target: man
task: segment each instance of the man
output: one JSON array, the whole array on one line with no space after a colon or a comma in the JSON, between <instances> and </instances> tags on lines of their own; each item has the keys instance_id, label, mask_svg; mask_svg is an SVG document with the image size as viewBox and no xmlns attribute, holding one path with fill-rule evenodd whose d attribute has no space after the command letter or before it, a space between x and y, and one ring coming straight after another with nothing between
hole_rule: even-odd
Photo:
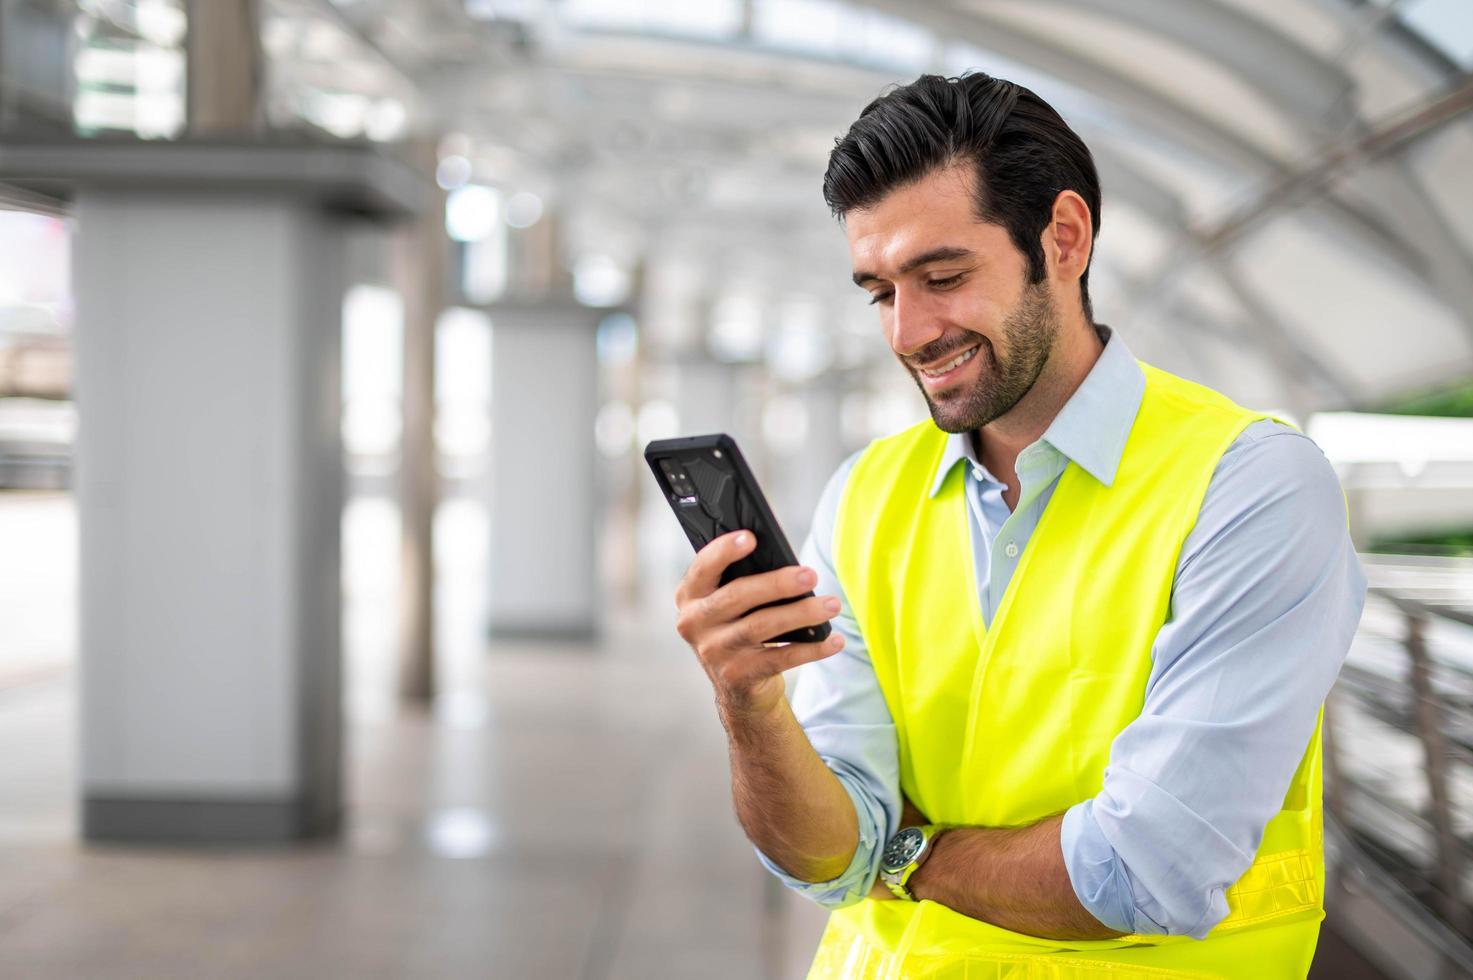
<instances>
[{"instance_id":1,"label":"man","mask_svg":"<svg viewBox=\"0 0 1473 980\"><path fill-rule=\"evenodd\" d=\"M1134 359L1117 333L1093 322L1086 279L1099 222L1099 185L1087 147L1036 94L979 73L954 80L927 75L871 103L832 152L823 189L848 238L856 283L870 294L891 349L925 395L933 420L871 445L840 467L821 500L801 566L719 584L722 569L754 547L750 531L722 536L700 551L678 589L679 629L711 677L730 744L736 812L766 865L790 885L833 909L811 977L1304 977L1323 916L1319 714L1358 622L1366 585L1347 535L1342 491L1318 448L1294 429ZM836 630L824 643L765 648L762 638L833 618ZM781 672L801 665L789 705ZM815 597L773 607L766 604L815 589Z\"/></svg>"}]
</instances>

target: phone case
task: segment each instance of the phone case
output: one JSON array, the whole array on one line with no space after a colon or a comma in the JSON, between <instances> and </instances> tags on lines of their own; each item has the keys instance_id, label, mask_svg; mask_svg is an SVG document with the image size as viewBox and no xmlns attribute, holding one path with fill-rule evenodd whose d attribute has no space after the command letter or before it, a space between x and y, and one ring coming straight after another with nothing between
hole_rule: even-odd
<instances>
[{"instance_id":1,"label":"phone case","mask_svg":"<svg viewBox=\"0 0 1473 980\"><path fill-rule=\"evenodd\" d=\"M726 433L655 441L646 446L645 458L670 506L674 511L694 549L698 551L717 536L740 529L749 529L756 535L757 547L751 554L727 567L721 579L723 585L738 577L798 564L794 553L734 440ZM773 638L768 642L815 642L830 635L828 622L812 627L806 627ZM677 485L661 463L674 462L677 471L689 477ZM800 596L769 604L774 605L797 600Z\"/></svg>"}]
</instances>

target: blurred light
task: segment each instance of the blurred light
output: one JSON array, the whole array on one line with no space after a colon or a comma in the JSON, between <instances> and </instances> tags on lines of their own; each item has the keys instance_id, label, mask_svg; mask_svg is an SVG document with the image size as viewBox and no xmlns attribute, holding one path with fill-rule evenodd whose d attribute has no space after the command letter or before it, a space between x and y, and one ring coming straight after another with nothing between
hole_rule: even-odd
<instances>
[{"instance_id":1,"label":"blurred light","mask_svg":"<svg viewBox=\"0 0 1473 980\"><path fill-rule=\"evenodd\" d=\"M363 132L369 105L367 97L356 93L340 93L316 92L307 97L306 116L312 122L333 135L345 139L359 135Z\"/></svg>"},{"instance_id":2,"label":"blurred light","mask_svg":"<svg viewBox=\"0 0 1473 980\"><path fill-rule=\"evenodd\" d=\"M596 342L598 358L603 365L616 366L626 364L633 360L638 350L638 331L637 324L633 317L627 313L620 312L610 314L599 323L596 335Z\"/></svg>"},{"instance_id":3,"label":"blurred light","mask_svg":"<svg viewBox=\"0 0 1473 980\"><path fill-rule=\"evenodd\" d=\"M479 311L459 307L445 310L437 321L435 337L435 397L437 405L434 429L436 446L441 455L454 458L471 458L483 456L489 451L491 440L491 331L489 318Z\"/></svg>"},{"instance_id":4,"label":"blurred light","mask_svg":"<svg viewBox=\"0 0 1473 980\"><path fill-rule=\"evenodd\" d=\"M463 242L474 242L488 237L495 228L500 216L500 196L494 189L480 185L468 185L452 192L447 199L446 210L446 230L452 239Z\"/></svg>"},{"instance_id":5,"label":"blurred light","mask_svg":"<svg viewBox=\"0 0 1473 980\"><path fill-rule=\"evenodd\" d=\"M266 54L274 58L284 58L290 53L297 40L297 31L292 21L288 17L276 16L267 19L261 28L262 45Z\"/></svg>"},{"instance_id":6,"label":"blurred light","mask_svg":"<svg viewBox=\"0 0 1473 980\"><path fill-rule=\"evenodd\" d=\"M395 141L403 136L408 120L408 114L405 105L396 98L382 98L373 103L369 109L365 121L365 132L369 139L378 142Z\"/></svg>"},{"instance_id":7,"label":"blurred light","mask_svg":"<svg viewBox=\"0 0 1473 980\"><path fill-rule=\"evenodd\" d=\"M773 452L782 455L791 455L801 450L806 442L809 424L808 409L801 399L791 395L782 395L769 400L763 408L762 427L764 441Z\"/></svg>"},{"instance_id":8,"label":"blurred light","mask_svg":"<svg viewBox=\"0 0 1473 980\"><path fill-rule=\"evenodd\" d=\"M183 10L168 0L138 0L134 12L135 24L139 34L152 43L166 47L177 46L184 40L187 28L187 19Z\"/></svg>"},{"instance_id":9,"label":"blurred light","mask_svg":"<svg viewBox=\"0 0 1473 980\"><path fill-rule=\"evenodd\" d=\"M74 63L77 80L83 83L103 83L131 86L134 80L135 71L134 56L129 50L88 47L78 53Z\"/></svg>"},{"instance_id":10,"label":"blurred light","mask_svg":"<svg viewBox=\"0 0 1473 980\"><path fill-rule=\"evenodd\" d=\"M731 37L740 29L742 18L742 0L704 0L698 3L647 2L643 0L564 0L559 9L560 16L569 24L578 27L643 31L651 33L709 38Z\"/></svg>"},{"instance_id":11,"label":"blurred light","mask_svg":"<svg viewBox=\"0 0 1473 980\"><path fill-rule=\"evenodd\" d=\"M434 425L434 436L437 449L442 455L452 457L470 457L481 456L489 451L491 439L491 428L489 414L483 406L457 404L441 406L436 415Z\"/></svg>"},{"instance_id":12,"label":"blurred light","mask_svg":"<svg viewBox=\"0 0 1473 980\"><path fill-rule=\"evenodd\" d=\"M438 156L442 158L454 155L469 157L473 146L470 139L465 133L451 132L442 137L437 148Z\"/></svg>"},{"instance_id":13,"label":"blurred light","mask_svg":"<svg viewBox=\"0 0 1473 980\"><path fill-rule=\"evenodd\" d=\"M834 0L757 0L753 13L753 35L758 40L776 46L793 48L809 52L832 55L837 53L840 30L846 10Z\"/></svg>"},{"instance_id":14,"label":"blurred light","mask_svg":"<svg viewBox=\"0 0 1473 980\"><path fill-rule=\"evenodd\" d=\"M780 312L777 328L769 334L766 340L766 361L776 377L782 380L801 383L822 373L833 363L834 347L831 339L823 328L821 307L815 300L789 300Z\"/></svg>"},{"instance_id":15,"label":"blurred light","mask_svg":"<svg viewBox=\"0 0 1473 980\"><path fill-rule=\"evenodd\" d=\"M328 22L318 19L312 19L305 24L298 39L300 56L305 60L312 62L332 62L352 55L352 44L343 32Z\"/></svg>"},{"instance_id":16,"label":"blurred light","mask_svg":"<svg viewBox=\"0 0 1473 980\"><path fill-rule=\"evenodd\" d=\"M363 397L398 397L402 383L402 339L403 301L396 291L380 285L358 284L346 291L343 302L343 396L345 400Z\"/></svg>"},{"instance_id":17,"label":"blurred light","mask_svg":"<svg viewBox=\"0 0 1473 980\"><path fill-rule=\"evenodd\" d=\"M510 227L518 229L526 229L535 224L543 215L543 202L536 194L526 191L521 191L512 195L507 202L505 220Z\"/></svg>"},{"instance_id":18,"label":"blurred light","mask_svg":"<svg viewBox=\"0 0 1473 980\"><path fill-rule=\"evenodd\" d=\"M631 285L631 278L628 272L607 255L595 254L581 257L574 263L574 295L580 303L593 307L606 307L616 305L627 298Z\"/></svg>"},{"instance_id":19,"label":"blurred light","mask_svg":"<svg viewBox=\"0 0 1473 980\"><path fill-rule=\"evenodd\" d=\"M343 303L342 393L343 400L342 435L346 451L352 455L376 456L392 453L397 449L402 431L402 410L401 406L403 303L398 293L385 287L359 283L346 292Z\"/></svg>"},{"instance_id":20,"label":"blurred light","mask_svg":"<svg viewBox=\"0 0 1473 980\"><path fill-rule=\"evenodd\" d=\"M472 730L484 727L489 715L488 705L485 696L476 691L448 691L436 699L435 710L437 720L445 727L458 730Z\"/></svg>"},{"instance_id":21,"label":"blurred light","mask_svg":"<svg viewBox=\"0 0 1473 980\"><path fill-rule=\"evenodd\" d=\"M728 293L715 304L707 345L714 357L725 362L749 362L759 360L763 345L764 333L760 307L751 297L736 293Z\"/></svg>"},{"instance_id":22,"label":"blurred light","mask_svg":"<svg viewBox=\"0 0 1473 980\"><path fill-rule=\"evenodd\" d=\"M436 180L439 186L446 190L456 190L466 185L469 181L472 174L472 164L466 157L458 154L453 154L444 157L440 160L436 170Z\"/></svg>"},{"instance_id":23,"label":"blurred light","mask_svg":"<svg viewBox=\"0 0 1473 980\"><path fill-rule=\"evenodd\" d=\"M344 405L341 425L344 448L351 455L377 456L393 453L398 447L402 431L402 411L400 403L396 400L377 398L357 398Z\"/></svg>"},{"instance_id":24,"label":"blurred light","mask_svg":"<svg viewBox=\"0 0 1473 980\"><path fill-rule=\"evenodd\" d=\"M619 458L629 451L636 432L635 416L630 406L624 401L613 401L601 406L597 414L595 424L595 433L597 446L603 455L610 458Z\"/></svg>"},{"instance_id":25,"label":"blurred light","mask_svg":"<svg viewBox=\"0 0 1473 980\"><path fill-rule=\"evenodd\" d=\"M494 828L487 814L479 809L462 807L442 810L431 817L426 828L426 841L431 851L440 856L455 859L483 857L490 852L496 840Z\"/></svg>"},{"instance_id":26,"label":"blurred light","mask_svg":"<svg viewBox=\"0 0 1473 980\"><path fill-rule=\"evenodd\" d=\"M477 305L487 305L499 298L506 290L509 275L506 237L502 229L498 228L488 237L479 241L467 243L465 247L462 291L467 301Z\"/></svg>"},{"instance_id":27,"label":"blurred light","mask_svg":"<svg viewBox=\"0 0 1473 980\"><path fill-rule=\"evenodd\" d=\"M1465 463L1473 460L1473 419L1370 414L1366 413L1331 412L1313 414L1305 430L1331 463L1339 465L1361 463L1395 463L1409 479L1420 475L1430 463Z\"/></svg>"},{"instance_id":28,"label":"blurred light","mask_svg":"<svg viewBox=\"0 0 1473 980\"><path fill-rule=\"evenodd\" d=\"M656 439L672 438L679 433L679 416L674 406L667 401L659 400L651 400L643 405L638 412L636 424L637 437L641 445Z\"/></svg>"},{"instance_id":29,"label":"blurred light","mask_svg":"<svg viewBox=\"0 0 1473 980\"><path fill-rule=\"evenodd\" d=\"M463 307L452 307L442 312L437 322L435 344L435 399L440 402L471 402L489 407L491 400L491 372L492 344L491 321L485 313Z\"/></svg>"}]
</instances>

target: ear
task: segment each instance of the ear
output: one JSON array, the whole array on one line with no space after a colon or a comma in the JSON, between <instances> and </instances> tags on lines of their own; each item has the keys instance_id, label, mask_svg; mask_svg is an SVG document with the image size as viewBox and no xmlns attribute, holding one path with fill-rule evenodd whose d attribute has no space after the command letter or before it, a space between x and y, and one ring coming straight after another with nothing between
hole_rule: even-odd
<instances>
[{"instance_id":1,"label":"ear","mask_svg":"<svg viewBox=\"0 0 1473 980\"><path fill-rule=\"evenodd\" d=\"M1073 190L1063 190L1055 198L1050 222L1041 237L1049 276L1076 283L1088 267L1093 245L1093 227L1089 208L1081 196Z\"/></svg>"}]
</instances>

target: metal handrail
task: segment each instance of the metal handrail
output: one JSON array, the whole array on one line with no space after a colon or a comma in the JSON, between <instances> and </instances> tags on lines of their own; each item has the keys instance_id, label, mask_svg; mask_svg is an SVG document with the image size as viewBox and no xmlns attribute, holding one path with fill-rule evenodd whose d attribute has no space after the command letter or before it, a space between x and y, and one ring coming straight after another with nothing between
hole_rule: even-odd
<instances>
[{"instance_id":1,"label":"metal handrail","mask_svg":"<svg viewBox=\"0 0 1473 980\"><path fill-rule=\"evenodd\" d=\"M1334 817L1349 826L1356 807L1349 795L1353 793L1430 832L1433 842L1433 860L1421 868L1421 876L1432 887L1434 910L1448 929L1464 939L1473 934L1473 911L1463 897L1470 844L1455 834L1450 766L1470 764L1473 750L1462 738L1449 735L1452 728L1465 729L1473 719L1473 692L1457 691L1457 680L1449 685L1449 674L1459 681L1473 678L1473 672L1466 666L1433 657L1427 646L1428 625L1439 619L1473 628L1473 611L1441 602L1433 603L1394 588L1376 586L1368 592L1401 612L1404 628L1398 644L1406 657L1409 700L1397 697L1396 679L1374 670L1350 666L1339 689L1381 720L1416 737L1422 748L1423 770L1429 802L1425 812L1413 813L1401 802L1347 777L1342 762L1327 750L1327 800ZM1335 711L1326 712L1327 749L1338 746L1334 730ZM1421 863L1388 840L1389 849L1416 864ZM1441 684L1434 675L1443 674ZM1464 943L1472 957L1473 948Z\"/></svg>"}]
</instances>

